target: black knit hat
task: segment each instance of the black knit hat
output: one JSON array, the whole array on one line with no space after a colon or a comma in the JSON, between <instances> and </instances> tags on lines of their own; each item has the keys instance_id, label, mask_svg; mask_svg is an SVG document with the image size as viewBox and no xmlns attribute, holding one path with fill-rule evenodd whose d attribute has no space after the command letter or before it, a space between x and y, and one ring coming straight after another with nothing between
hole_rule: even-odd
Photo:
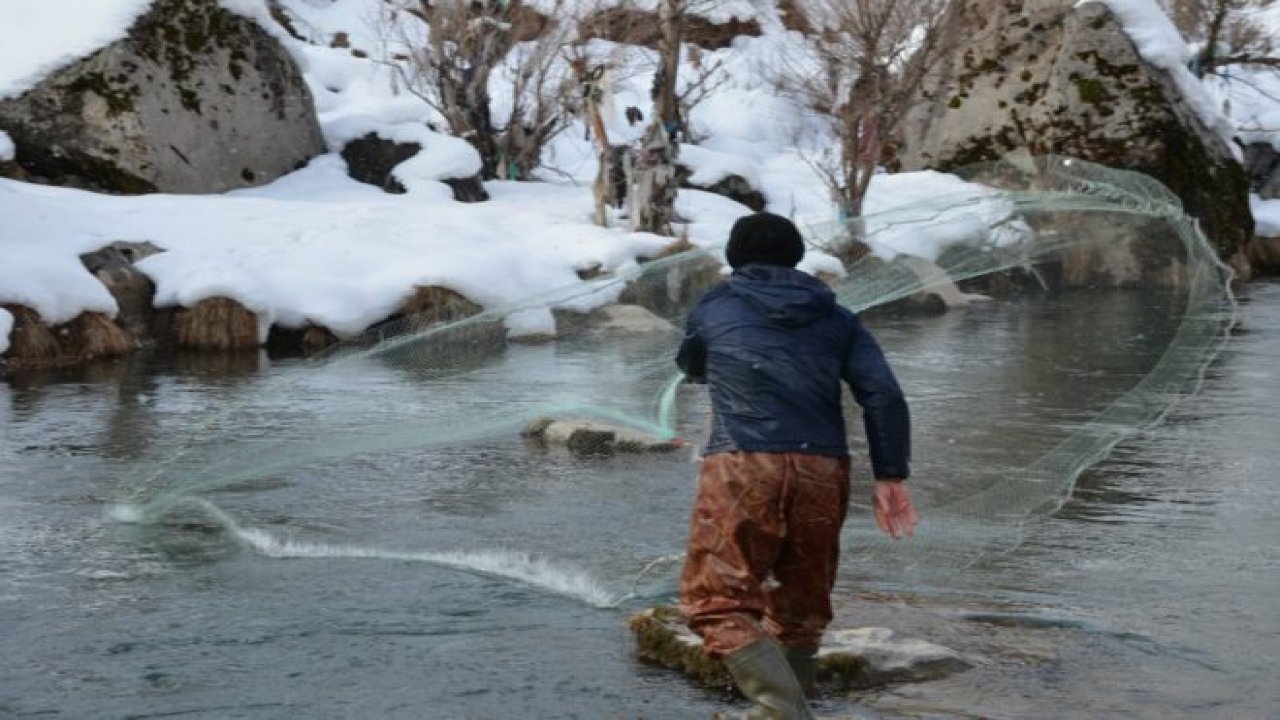
<instances>
[{"instance_id":1,"label":"black knit hat","mask_svg":"<svg viewBox=\"0 0 1280 720\"><path fill-rule=\"evenodd\" d=\"M726 257L731 267L737 269L749 263L760 263L793 267L802 259L805 249L803 240L796 226L788 218L767 212L759 212L739 218L732 227L726 250Z\"/></svg>"}]
</instances>

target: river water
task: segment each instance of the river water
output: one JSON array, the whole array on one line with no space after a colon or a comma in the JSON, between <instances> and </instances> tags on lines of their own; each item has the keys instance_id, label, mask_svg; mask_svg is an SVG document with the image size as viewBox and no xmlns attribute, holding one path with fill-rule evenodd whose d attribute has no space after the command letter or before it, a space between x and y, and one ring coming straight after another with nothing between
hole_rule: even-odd
<instances>
[{"instance_id":1,"label":"river water","mask_svg":"<svg viewBox=\"0 0 1280 720\"><path fill-rule=\"evenodd\" d=\"M700 718L741 703L636 661L624 621L631 612L670 598L684 533L696 470L691 453L583 458L532 448L513 435L415 447L344 444L386 412L431 414L458 401L497 412L529 402L521 389L500 382L430 382L387 363L349 364L338 373L315 373L314 362L255 357L119 363L10 379L0 390L0 716L107 717ZM1079 480L1061 508L988 533L981 518L964 527L925 524L920 542L889 549L876 539L859 490L846 532L847 554L837 592L837 626L881 625L956 648L975 661L974 669L948 679L820 700L821 715L868 717L1280 717L1275 668L1280 650L1280 429L1280 284L1255 284L1242 291L1241 322L1198 388L1156 426L1137 430ZM934 318L876 317L872 322L910 397L916 424L915 492L926 518L1040 456L1140 379L1155 363L1175 330L1178 300L1165 296L1116 291L992 303ZM113 521L109 508L142 482L138 468L176 454L205 478L238 476L237 483L195 483L180 510L151 525ZM585 358L566 346L510 348L491 375L564 367L566 380L549 379L543 395L568 399L588 363L598 384L617 383L606 358ZM679 394L680 428L695 438L706 410L699 389ZM312 449L281 463L281 438ZM241 471L276 463L258 478Z\"/></svg>"}]
</instances>

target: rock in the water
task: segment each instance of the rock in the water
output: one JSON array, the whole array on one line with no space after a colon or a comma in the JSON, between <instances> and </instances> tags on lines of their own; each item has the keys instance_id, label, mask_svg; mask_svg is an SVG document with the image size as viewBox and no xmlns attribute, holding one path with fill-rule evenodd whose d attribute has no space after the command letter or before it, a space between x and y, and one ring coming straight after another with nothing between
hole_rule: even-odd
<instances>
[{"instance_id":1,"label":"rock in the water","mask_svg":"<svg viewBox=\"0 0 1280 720\"><path fill-rule=\"evenodd\" d=\"M941 678L968 669L972 664L952 649L921 640L895 638L893 631L886 628L859 628L827 631L815 663L816 681L820 691L846 691L904 682L919 682ZM656 607L638 613L629 619L629 626L636 639L639 656L642 660L682 672L700 684L731 687L732 682L721 661L709 659L703 652L701 639L688 629L678 611L670 607Z\"/></svg>"},{"instance_id":2,"label":"rock in the water","mask_svg":"<svg viewBox=\"0 0 1280 720\"><path fill-rule=\"evenodd\" d=\"M1221 255L1243 265L1241 251L1253 232L1247 200L1248 179L1222 136L1201 119L1169 72L1144 60L1106 3L1077 3L1072 0L980 0L967 6L964 18L967 41L959 45L924 90L925 99L904 120L901 158L904 169L936 168L945 170L997 159L1015 150L1065 155L1153 176L1179 197L1188 213L1196 217Z\"/></svg>"},{"instance_id":3,"label":"rock in the water","mask_svg":"<svg viewBox=\"0 0 1280 720\"><path fill-rule=\"evenodd\" d=\"M628 429L591 421L553 419L544 417L531 421L522 432L523 436L553 447L562 447L576 455L588 455L622 453L665 452L676 450L684 445L680 440L659 438Z\"/></svg>"},{"instance_id":4,"label":"rock in the water","mask_svg":"<svg viewBox=\"0 0 1280 720\"><path fill-rule=\"evenodd\" d=\"M16 161L32 180L111 192L211 193L267 183L299 167L326 150L310 93L293 59L276 39L249 19L224 9L217 0L158 0L133 24L125 38L55 72L21 97L0 101L0 129L10 134L17 148Z\"/></svg>"},{"instance_id":5,"label":"rock in the water","mask_svg":"<svg viewBox=\"0 0 1280 720\"><path fill-rule=\"evenodd\" d=\"M638 305L616 304L599 308L592 313L592 323L595 328L609 332L630 333L643 333L672 332L676 330L674 325L645 308Z\"/></svg>"}]
</instances>

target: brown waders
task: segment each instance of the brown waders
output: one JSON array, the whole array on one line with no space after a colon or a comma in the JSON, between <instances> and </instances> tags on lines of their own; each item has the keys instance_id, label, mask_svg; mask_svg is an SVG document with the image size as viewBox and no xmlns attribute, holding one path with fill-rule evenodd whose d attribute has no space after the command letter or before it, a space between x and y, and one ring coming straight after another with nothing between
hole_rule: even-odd
<instances>
[{"instance_id":1,"label":"brown waders","mask_svg":"<svg viewBox=\"0 0 1280 720\"><path fill-rule=\"evenodd\" d=\"M681 609L713 658L722 656L742 691L758 703L755 717L809 717L802 694L797 702L794 697L802 680L811 681L812 654L832 616L830 597L838 564L839 536L849 497L849 460L844 458L796 453L732 453L710 454L703 462L692 518L687 556L681 579ZM763 687L766 692L753 694L751 687Z\"/></svg>"}]
</instances>

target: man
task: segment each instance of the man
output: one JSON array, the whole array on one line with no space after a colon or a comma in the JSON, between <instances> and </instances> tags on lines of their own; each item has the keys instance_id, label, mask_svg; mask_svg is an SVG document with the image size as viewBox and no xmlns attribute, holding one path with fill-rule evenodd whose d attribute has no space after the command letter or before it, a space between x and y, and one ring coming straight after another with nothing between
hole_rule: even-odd
<instances>
[{"instance_id":1,"label":"man","mask_svg":"<svg viewBox=\"0 0 1280 720\"><path fill-rule=\"evenodd\" d=\"M862 410L875 482L874 511L878 527L895 538L913 533L917 518L903 481L908 475L910 417L901 390L874 338L821 281L794 268L805 253L797 228L786 217L758 212L734 223L726 250L733 277L708 292L690 314L676 362L691 381L708 383L713 408L712 431L704 453L681 584L681 608L710 655L723 658L739 689L756 704L748 718L810 718L804 694L812 684L814 655L832 614L830 596L837 569L839 538L849 496L849 460L841 402L841 381L847 382Z\"/></svg>"}]
</instances>

